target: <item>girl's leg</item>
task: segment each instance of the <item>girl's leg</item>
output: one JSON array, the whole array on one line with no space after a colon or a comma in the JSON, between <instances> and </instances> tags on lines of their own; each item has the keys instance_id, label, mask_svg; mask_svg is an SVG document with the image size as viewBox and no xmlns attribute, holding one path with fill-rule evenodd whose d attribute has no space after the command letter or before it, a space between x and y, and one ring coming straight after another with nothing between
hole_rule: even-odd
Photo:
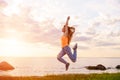
<instances>
[{"instance_id":1,"label":"girl's leg","mask_svg":"<svg viewBox=\"0 0 120 80\"><path fill-rule=\"evenodd\" d=\"M71 60L72 62L76 62L77 56L77 50L74 50L73 55L69 46L66 46L64 49L65 52Z\"/></svg>"},{"instance_id":2,"label":"girl's leg","mask_svg":"<svg viewBox=\"0 0 120 80\"><path fill-rule=\"evenodd\" d=\"M57 54L57 59L61 62L65 64L67 64L69 63L62 58L65 54L66 54L63 49L62 49L58 55Z\"/></svg>"},{"instance_id":3,"label":"girl's leg","mask_svg":"<svg viewBox=\"0 0 120 80\"><path fill-rule=\"evenodd\" d=\"M57 59L61 62L65 64L65 67L67 71L68 69L70 64L62 58L65 54L66 54L64 50L62 49L60 53L57 55Z\"/></svg>"}]
</instances>

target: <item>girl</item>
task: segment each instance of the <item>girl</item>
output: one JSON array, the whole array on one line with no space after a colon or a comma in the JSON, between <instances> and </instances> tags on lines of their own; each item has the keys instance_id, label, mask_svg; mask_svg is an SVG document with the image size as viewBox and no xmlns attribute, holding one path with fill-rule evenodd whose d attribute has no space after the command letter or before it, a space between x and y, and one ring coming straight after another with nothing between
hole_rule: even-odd
<instances>
[{"instance_id":1,"label":"girl","mask_svg":"<svg viewBox=\"0 0 120 80\"><path fill-rule=\"evenodd\" d=\"M72 55L71 48L69 46L70 42L72 38L73 33L75 32L75 28L73 27L69 27L68 24L70 17L69 15L66 22L66 23L62 29L63 35L61 38L61 43L62 49L58 55L57 58L60 62L64 63L65 65L66 70L68 70L70 63L69 63L62 58L66 53L72 62L76 62L77 54L77 42L74 46L73 49L74 51Z\"/></svg>"}]
</instances>

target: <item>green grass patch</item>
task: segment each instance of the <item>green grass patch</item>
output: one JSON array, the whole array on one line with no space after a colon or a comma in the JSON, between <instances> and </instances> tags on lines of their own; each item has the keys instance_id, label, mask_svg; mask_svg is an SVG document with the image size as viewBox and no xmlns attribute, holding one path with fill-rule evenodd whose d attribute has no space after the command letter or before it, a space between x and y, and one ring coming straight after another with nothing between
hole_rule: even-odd
<instances>
[{"instance_id":1,"label":"green grass patch","mask_svg":"<svg viewBox=\"0 0 120 80\"><path fill-rule=\"evenodd\" d=\"M53 75L39 76L23 76L25 77L21 76L17 77L9 76L0 76L0 80L120 80L120 73L104 73L100 74L67 74L57 75Z\"/></svg>"}]
</instances>

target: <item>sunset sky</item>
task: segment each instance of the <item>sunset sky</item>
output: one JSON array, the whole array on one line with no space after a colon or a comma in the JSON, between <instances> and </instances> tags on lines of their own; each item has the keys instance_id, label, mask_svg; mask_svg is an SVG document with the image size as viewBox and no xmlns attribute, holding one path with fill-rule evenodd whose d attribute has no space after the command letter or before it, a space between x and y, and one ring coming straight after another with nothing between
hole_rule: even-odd
<instances>
[{"instance_id":1,"label":"sunset sky","mask_svg":"<svg viewBox=\"0 0 120 80\"><path fill-rule=\"evenodd\" d=\"M67 16L71 17L69 24L70 26L74 26L76 29L76 31L74 35L71 43L70 46L71 47L76 43L78 43L78 57L120 57L120 0L0 0L0 57L2 56L6 56L11 57L9 56L28 57L40 57L45 56L52 57L56 57L59 52L60 52L61 48L60 39L62 34L61 29L65 23Z\"/></svg>"}]
</instances>

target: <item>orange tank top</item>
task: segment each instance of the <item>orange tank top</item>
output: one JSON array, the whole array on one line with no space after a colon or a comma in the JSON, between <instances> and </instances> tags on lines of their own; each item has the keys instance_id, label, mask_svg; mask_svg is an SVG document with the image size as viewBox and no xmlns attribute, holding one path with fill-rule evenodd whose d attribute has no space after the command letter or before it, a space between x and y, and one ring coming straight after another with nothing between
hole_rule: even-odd
<instances>
[{"instance_id":1,"label":"orange tank top","mask_svg":"<svg viewBox=\"0 0 120 80\"><path fill-rule=\"evenodd\" d=\"M68 37L63 35L61 39L61 42L62 48L66 46L68 46Z\"/></svg>"}]
</instances>

